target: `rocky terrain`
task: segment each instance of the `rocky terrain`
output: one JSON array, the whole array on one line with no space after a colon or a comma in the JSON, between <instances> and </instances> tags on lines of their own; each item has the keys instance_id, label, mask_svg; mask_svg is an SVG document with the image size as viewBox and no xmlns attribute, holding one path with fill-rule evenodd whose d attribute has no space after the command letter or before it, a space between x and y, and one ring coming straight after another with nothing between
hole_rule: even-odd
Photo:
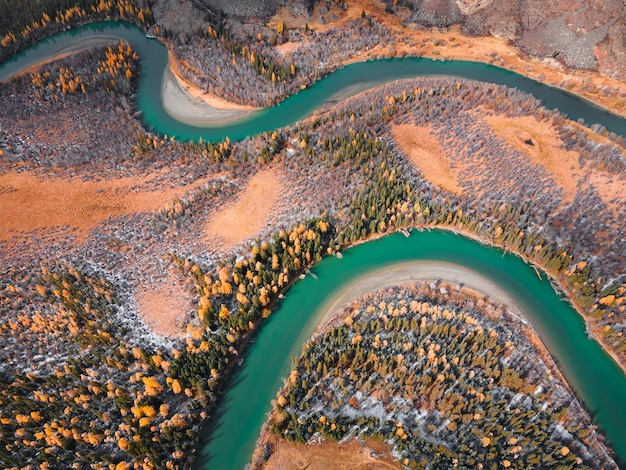
<instances>
[{"instance_id":1,"label":"rocky terrain","mask_svg":"<svg viewBox=\"0 0 626 470\"><path fill-rule=\"evenodd\" d=\"M407 28L418 28L424 26L448 27L454 24L461 24L464 33L474 36L492 36L510 41L532 55L556 58L569 67L598 70L605 75L619 79L626 76L626 5L620 0L593 1L583 0L548 2L533 0L383 0L387 11L398 16ZM228 2L216 0L206 0L200 3L216 11L221 9L228 15L254 22L265 22L282 6L286 6L295 16L303 16L309 19L325 15L329 18L338 16L333 10L340 4L362 3L365 9L368 2L311 1L289 2L274 0L262 0L251 2ZM159 12L160 5L170 0L159 0L154 12Z\"/></svg>"},{"instance_id":2,"label":"rocky terrain","mask_svg":"<svg viewBox=\"0 0 626 470\"><path fill-rule=\"evenodd\" d=\"M463 24L463 31L471 35L488 35L508 40L533 55L556 58L569 67L593 69L612 77L623 78L626 74L626 6L619 0L596 1L576 0L572 1L548 2L537 0L457 0L453 1L439 0L408 0L400 2L387 1L389 9L398 14L407 26L414 24L442 26L458 23Z\"/></svg>"}]
</instances>

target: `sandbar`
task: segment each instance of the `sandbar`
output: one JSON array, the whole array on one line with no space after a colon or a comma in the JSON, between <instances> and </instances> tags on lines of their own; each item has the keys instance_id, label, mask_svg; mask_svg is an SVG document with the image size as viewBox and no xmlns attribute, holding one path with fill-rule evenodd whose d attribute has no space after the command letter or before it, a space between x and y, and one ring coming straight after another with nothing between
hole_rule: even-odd
<instances>
[{"instance_id":1,"label":"sandbar","mask_svg":"<svg viewBox=\"0 0 626 470\"><path fill-rule=\"evenodd\" d=\"M200 127L220 124L241 118L256 110L261 109L246 105L239 105L209 94L185 82L174 73L170 65L166 70L164 74L161 97L162 103L165 110L172 117L182 122Z\"/></svg>"},{"instance_id":2,"label":"sandbar","mask_svg":"<svg viewBox=\"0 0 626 470\"><path fill-rule=\"evenodd\" d=\"M88 49L113 44L121 40L114 36L102 35L91 36L72 43L61 46L43 58L40 57L35 54L31 57L25 57L21 59L22 67L19 71L12 73L5 72L0 74L0 82L7 80L14 76L34 72L44 65Z\"/></svg>"},{"instance_id":3,"label":"sandbar","mask_svg":"<svg viewBox=\"0 0 626 470\"><path fill-rule=\"evenodd\" d=\"M322 306L323 318L319 327L324 327L334 319L340 309L371 292L391 286L416 281L442 281L461 286L484 296L505 306L509 312L515 315L523 322L528 325L523 310L509 293L488 278L472 270L453 263L434 261L416 261L398 264L376 271L356 280L344 289L339 295L335 296Z\"/></svg>"}]
</instances>

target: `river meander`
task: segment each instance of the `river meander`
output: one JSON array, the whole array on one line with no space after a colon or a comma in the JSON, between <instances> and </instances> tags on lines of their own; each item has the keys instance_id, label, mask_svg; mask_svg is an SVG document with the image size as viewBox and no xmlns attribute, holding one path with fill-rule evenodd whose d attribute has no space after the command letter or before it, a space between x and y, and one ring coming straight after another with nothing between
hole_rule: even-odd
<instances>
[{"instance_id":1,"label":"river meander","mask_svg":"<svg viewBox=\"0 0 626 470\"><path fill-rule=\"evenodd\" d=\"M590 411L620 457L626 455L626 399L626 377L616 363L605 353L597 342L587 337L583 320L563 298L557 295L544 274L540 281L535 270L516 256L440 229L422 233L414 230L409 238L394 234L345 250L342 258L327 257L311 269L315 277L309 275L292 287L279 309L264 325L245 355L243 366L232 376L208 426L207 440L198 458L196 468L243 468L249 459L259 432L284 377L288 375L292 357L298 356L305 341L310 337L330 305L349 285L382 269L412 261L442 261L459 265L471 270L488 279L509 295L533 326L557 361L560 369L577 395Z\"/></svg>"},{"instance_id":2,"label":"river meander","mask_svg":"<svg viewBox=\"0 0 626 470\"><path fill-rule=\"evenodd\" d=\"M315 329L326 306L348 285L368 274L394 264L418 260L445 261L463 266L489 279L510 295L522 310L555 358L569 383L586 406L622 461L626 460L626 376L597 343L586 336L584 322L572 307L556 294L546 279L539 280L534 270L514 256L447 232L435 231L421 233L414 231L409 239L396 234L346 250L342 259L328 257L313 268L317 278L309 276L292 287L279 310L267 321L247 351L244 365L234 373L208 427L207 444L199 453L197 467L208 465L212 468L243 468L249 459L261 426L294 356L298 355L302 345ZM427 75L448 75L517 87L541 99L548 108L558 108L573 119L584 119L588 123L599 123L614 132L626 137L626 120L596 107L570 94L496 67L465 61L445 62L414 58L382 60L349 65L272 108L252 113L244 118L221 126L197 127L177 121L164 111L160 97L163 78L168 62L167 50L159 41L146 38L141 30L127 23L105 22L86 26L51 37L0 65L0 81L44 59L64 51L89 38L116 38L128 41L141 58L137 103L145 124L157 132L185 140L218 140L227 136L232 140L239 140L251 134L291 124L306 116L346 88L357 85L361 88L392 80Z\"/></svg>"},{"instance_id":3,"label":"river meander","mask_svg":"<svg viewBox=\"0 0 626 470\"><path fill-rule=\"evenodd\" d=\"M562 110L573 120L584 119L587 124L599 123L615 133L626 137L626 119L608 112L588 102L569 93L497 67L469 61L441 61L424 58L385 59L351 64L334 72L305 90L284 100L276 106L251 113L242 118L217 125L196 126L176 120L165 111L161 98L163 79L168 63L168 55L166 47L156 39L147 38L142 30L128 22L104 22L91 24L55 35L25 50L8 61L0 64L0 82L5 79L49 57L54 56L93 38L116 38L127 41L140 55L140 73L137 94L137 104L145 124L156 132L184 140L197 140L201 138L206 141L222 140L226 135L232 140L240 140L249 135L293 124L312 113L327 101L332 100L344 90L355 87L360 91L388 81L421 76L450 76L499 84L514 87L533 95L544 103L545 108Z\"/></svg>"}]
</instances>

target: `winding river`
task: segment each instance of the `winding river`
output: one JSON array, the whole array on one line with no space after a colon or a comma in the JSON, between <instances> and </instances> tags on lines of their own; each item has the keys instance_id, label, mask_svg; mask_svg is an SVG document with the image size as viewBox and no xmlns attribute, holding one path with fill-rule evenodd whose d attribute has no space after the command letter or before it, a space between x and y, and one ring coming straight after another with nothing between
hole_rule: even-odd
<instances>
[{"instance_id":1,"label":"winding river","mask_svg":"<svg viewBox=\"0 0 626 470\"><path fill-rule=\"evenodd\" d=\"M99 39L126 40L137 51L141 59L137 101L144 123L156 132L184 140L197 140L201 138L206 141L222 140L226 135L232 140L240 140L249 135L293 124L310 114L328 100L332 101L341 91L358 85L359 91L390 81L419 76L452 76L515 87L540 99L547 108L565 111L572 120L584 119L588 124L599 123L619 135L626 136L626 119L608 112L574 95L500 68L480 63L465 61L440 61L422 58L389 59L355 63L338 70L305 90L290 97L273 107L250 113L244 117L224 124L200 127L179 121L166 112L160 99L164 75L168 64L168 55L166 47L156 39L147 38L142 30L128 22L101 22L87 25L55 35L26 50L0 65L0 82L45 59L63 52L89 40Z\"/></svg>"},{"instance_id":2,"label":"winding river","mask_svg":"<svg viewBox=\"0 0 626 470\"><path fill-rule=\"evenodd\" d=\"M249 459L261 425L273 399L290 367L291 357L299 355L302 345L315 329L328 307L351 283L393 265L418 261L443 261L464 267L489 280L506 293L529 320L557 361L566 379L589 410L622 462L626 461L626 376L597 343L586 336L583 321L571 306L555 293L546 279L539 280L534 270L516 257L448 232L435 230L430 232L413 232L410 238L395 234L346 250L342 259L328 257L311 269L316 277L308 276L293 286L280 308L265 324L248 350L244 364L230 379L227 389L209 423L197 462L197 468L243 468ZM558 108L573 119L583 119L588 123L599 123L616 133L626 137L626 121L570 94L496 67L465 61L437 61L416 58L383 60L350 65L333 73L306 90L285 100L275 107L251 113L244 118L219 126L197 127L177 121L166 113L159 98L168 61L167 49L155 39L147 39L141 30L125 22L106 22L89 25L51 37L0 65L0 81L47 58L72 49L88 40L127 40L141 57L137 102L145 124L160 133L186 140L191 139L217 140L229 136L231 140L239 140L251 134L291 124L306 116L348 87L358 85L361 89L391 80L426 75L447 75L513 86L532 94L543 101L548 108Z\"/></svg>"},{"instance_id":3,"label":"winding river","mask_svg":"<svg viewBox=\"0 0 626 470\"><path fill-rule=\"evenodd\" d=\"M626 399L626 377L615 362L606 354L597 342L587 337L582 319L562 297L558 296L545 276L540 280L533 269L516 256L443 230L420 232L414 230L409 238L397 233L345 250L342 258L327 257L311 269L314 276L307 276L292 287L278 311L271 316L247 351L244 364L231 378L212 418L195 468L244 468L250 457L260 429L271 407L270 403L282 385L282 378L288 376L292 357L299 356L303 344L311 335L331 305L352 284L386 269L417 261L444 262L461 266L496 285L510 297L515 305L531 323L557 361L560 369L573 389L590 411L621 459L626 455ZM410 268L405 279L419 279L425 276L412 275ZM474 287L473 281L464 279L466 287Z\"/></svg>"}]
</instances>

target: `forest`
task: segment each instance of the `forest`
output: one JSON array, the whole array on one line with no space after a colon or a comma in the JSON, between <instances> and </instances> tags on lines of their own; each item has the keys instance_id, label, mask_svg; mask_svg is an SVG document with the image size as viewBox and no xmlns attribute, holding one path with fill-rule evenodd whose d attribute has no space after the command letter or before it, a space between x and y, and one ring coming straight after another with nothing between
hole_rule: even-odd
<instances>
[{"instance_id":1,"label":"forest","mask_svg":"<svg viewBox=\"0 0 626 470\"><path fill-rule=\"evenodd\" d=\"M573 410L582 411L575 399L554 379L532 345L519 330L523 327L506 315L492 316L501 307L487 304L477 308L476 303L456 289L450 297L440 285L411 284L369 294L366 299L357 301L344 311L342 324L328 328L306 344L285 385L278 395L270 422L271 432L299 442L314 441L316 434L335 441L371 437L387 442L405 468L529 468L598 468L609 464L587 427Z\"/></svg>"},{"instance_id":2,"label":"forest","mask_svg":"<svg viewBox=\"0 0 626 470\"><path fill-rule=\"evenodd\" d=\"M19 51L54 33L89 22L100 20L119 19L132 21L147 29L153 22L152 13L148 6L148 2L131 0L56 0L36 1L0 0L0 62L3 62Z\"/></svg>"}]
</instances>

